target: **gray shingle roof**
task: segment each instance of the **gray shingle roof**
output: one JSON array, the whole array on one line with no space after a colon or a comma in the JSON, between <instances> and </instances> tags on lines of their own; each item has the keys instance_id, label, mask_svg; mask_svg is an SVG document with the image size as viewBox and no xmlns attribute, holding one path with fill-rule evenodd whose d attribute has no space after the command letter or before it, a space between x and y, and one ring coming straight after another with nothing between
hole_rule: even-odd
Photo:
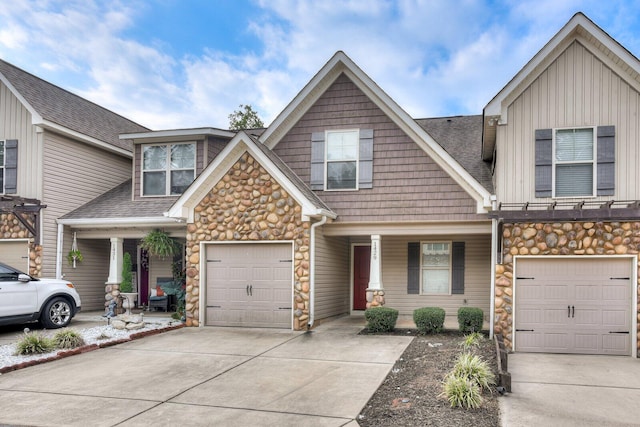
<instances>
[{"instance_id":1,"label":"gray shingle roof","mask_svg":"<svg viewBox=\"0 0 640 427\"><path fill-rule=\"evenodd\" d=\"M169 210L169 207L175 202L176 198L162 198L134 201L132 199L132 181L128 180L73 211L60 218L63 219L87 219L140 218L163 217L163 213Z\"/></svg>"},{"instance_id":2,"label":"gray shingle roof","mask_svg":"<svg viewBox=\"0 0 640 427\"><path fill-rule=\"evenodd\" d=\"M13 86L35 110L42 118L46 120L128 151L132 151L132 144L128 141L119 139L119 134L123 133L144 132L150 130L138 124L83 98L43 80L0 59L0 71Z\"/></svg>"},{"instance_id":3,"label":"gray shingle roof","mask_svg":"<svg viewBox=\"0 0 640 427\"><path fill-rule=\"evenodd\" d=\"M482 160L481 154L482 144L482 116L477 114L472 116L458 116L437 118L415 119L418 124L440 145L470 174L484 187L490 192L494 191L491 172L491 164Z\"/></svg>"}]
</instances>

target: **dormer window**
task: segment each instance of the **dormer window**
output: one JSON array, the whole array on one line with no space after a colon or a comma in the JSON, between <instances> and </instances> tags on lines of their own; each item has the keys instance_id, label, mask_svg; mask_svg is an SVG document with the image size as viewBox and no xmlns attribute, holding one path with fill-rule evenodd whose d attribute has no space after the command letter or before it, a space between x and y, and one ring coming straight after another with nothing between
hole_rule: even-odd
<instances>
[{"instance_id":1,"label":"dormer window","mask_svg":"<svg viewBox=\"0 0 640 427\"><path fill-rule=\"evenodd\" d=\"M143 146L142 171L142 196L151 196L179 195L195 180L196 149L195 143L181 143L177 144L156 144Z\"/></svg>"}]
</instances>

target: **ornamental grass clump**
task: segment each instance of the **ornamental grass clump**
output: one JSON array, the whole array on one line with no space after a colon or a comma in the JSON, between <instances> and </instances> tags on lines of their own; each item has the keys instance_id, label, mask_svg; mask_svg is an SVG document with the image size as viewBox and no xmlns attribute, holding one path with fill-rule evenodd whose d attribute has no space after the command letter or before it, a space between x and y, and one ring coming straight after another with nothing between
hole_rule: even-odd
<instances>
[{"instance_id":1,"label":"ornamental grass clump","mask_svg":"<svg viewBox=\"0 0 640 427\"><path fill-rule=\"evenodd\" d=\"M482 357L468 353L461 353L454 367L450 373L450 375L466 378L478 385L481 389L488 390L490 386L495 384L495 377L488 363L482 359Z\"/></svg>"},{"instance_id":2,"label":"ornamental grass clump","mask_svg":"<svg viewBox=\"0 0 640 427\"><path fill-rule=\"evenodd\" d=\"M34 332L25 332L23 338L18 341L15 354L18 355L30 355L47 353L52 351L55 349L55 345L52 340L40 333Z\"/></svg>"},{"instance_id":3,"label":"ornamental grass clump","mask_svg":"<svg viewBox=\"0 0 640 427\"><path fill-rule=\"evenodd\" d=\"M445 379L443 386L443 392L440 396L446 398L450 403L452 408L455 407L460 407L468 409L472 409L479 408L483 401L480 387L472 381L464 377L452 375L448 375Z\"/></svg>"},{"instance_id":4,"label":"ornamental grass clump","mask_svg":"<svg viewBox=\"0 0 640 427\"><path fill-rule=\"evenodd\" d=\"M85 345L85 342L81 334L74 330L70 329L62 329L55 333L52 339L55 346L60 349L71 349L79 347Z\"/></svg>"},{"instance_id":5,"label":"ornamental grass clump","mask_svg":"<svg viewBox=\"0 0 640 427\"><path fill-rule=\"evenodd\" d=\"M473 332L473 333L465 335L464 340L459 344L464 352L471 352L475 349L479 348L480 344L484 340L484 336L478 332Z\"/></svg>"}]
</instances>

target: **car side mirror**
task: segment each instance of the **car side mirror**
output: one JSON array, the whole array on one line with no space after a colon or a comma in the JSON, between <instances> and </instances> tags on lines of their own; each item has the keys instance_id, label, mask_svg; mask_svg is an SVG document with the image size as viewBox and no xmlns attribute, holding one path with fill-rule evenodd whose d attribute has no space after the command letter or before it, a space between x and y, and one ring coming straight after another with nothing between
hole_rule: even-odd
<instances>
[{"instance_id":1,"label":"car side mirror","mask_svg":"<svg viewBox=\"0 0 640 427\"><path fill-rule=\"evenodd\" d=\"M22 273L21 272L18 276L18 281L23 282L30 282L32 279L29 275Z\"/></svg>"}]
</instances>

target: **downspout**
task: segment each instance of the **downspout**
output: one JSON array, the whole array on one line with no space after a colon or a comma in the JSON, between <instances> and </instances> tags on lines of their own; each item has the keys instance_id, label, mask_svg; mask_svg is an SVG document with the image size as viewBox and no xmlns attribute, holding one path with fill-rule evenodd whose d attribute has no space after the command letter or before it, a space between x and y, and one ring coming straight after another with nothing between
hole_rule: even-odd
<instances>
[{"instance_id":1,"label":"downspout","mask_svg":"<svg viewBox=\"0 0 640 427\"><path fill-rule=\"evenodd\" d=\"M491 339L493 339L495 318L495 281L497 257L498 242L498 238L497 234L498 230L498 221L496 218L492 218L491 227L491 282L490 302L489 335ZM497 205L495 196L491 196L492 200L492 210L496 211Z\"/></svg>"},{"instance_id":2,"label":"downspout","mask_svg":"<svg viewBox=\"0 0 640 427\"><path fill-rule=\"evenodd\" d=\"M63 235L64 225L59 223L58 222L57 229L57 237L56 260L56 279L62 279L62 259L63 239Z\"/></svg>"},{"instance_id":3,"label":"downspout","mask_svg":"<svg viewBox=\"0 0 640 427\"><path fill-rule=\"evenodd\" d=\"M311 225L310 238L310 268L309 277L310 281L309 310L309 320L307 325L307 329L311 329L313 327L315 316L315 245L315 230L316 228L325 224L327 220L327 216L323 216L321 220Z\"/></svg>"}]
</instances>

